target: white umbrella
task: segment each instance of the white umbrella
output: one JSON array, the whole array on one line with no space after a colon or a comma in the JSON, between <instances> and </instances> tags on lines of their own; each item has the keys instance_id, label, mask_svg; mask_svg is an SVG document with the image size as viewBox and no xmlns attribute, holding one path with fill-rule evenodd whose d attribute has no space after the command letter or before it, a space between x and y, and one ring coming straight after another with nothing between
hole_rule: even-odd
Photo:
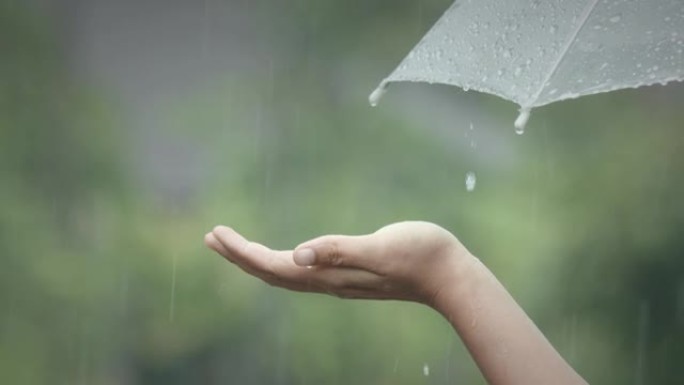
<instances>
[{"instance_id":1,"label":"white umbrella","mask_svg":"<svg viewBox=\"0 0 684 385\"><path fill-rule=\"evenodd\" d=\"M371 105L376 105L390 82L409 81L448 84L497 95L520 105L520 114L515 123L516 129L523 130L532 108L562 100L592 94L684 79L684 0L457 0L446 12L400 64L369 97Z\"/></svg>"}]
</instances>

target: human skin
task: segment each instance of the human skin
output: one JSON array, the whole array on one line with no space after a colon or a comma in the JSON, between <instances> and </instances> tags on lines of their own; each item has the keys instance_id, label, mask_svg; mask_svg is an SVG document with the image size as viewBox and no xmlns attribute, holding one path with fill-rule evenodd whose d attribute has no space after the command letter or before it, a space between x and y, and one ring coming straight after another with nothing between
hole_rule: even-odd
<instances>
[{"instance_id":1,"label":"human skin","mask_svg":"<svg viewBox=\"0 0 684 385\"><path fill-rule=\"evenodd\" d=\"M475 257L448 231L432 223L413 221L388 225L371 234L357 236L327 235L302 243L293 250L278 251L248 240L229 227L217 226L205 236L205 244L246 272L272 285L295 291L325 293L343 298L388 299L412 301L427 305L443 315L462 339L489 384L495 385L568 384L587 384L584 380L569 366L485 265Z\"/></svg>"}]
</instances>

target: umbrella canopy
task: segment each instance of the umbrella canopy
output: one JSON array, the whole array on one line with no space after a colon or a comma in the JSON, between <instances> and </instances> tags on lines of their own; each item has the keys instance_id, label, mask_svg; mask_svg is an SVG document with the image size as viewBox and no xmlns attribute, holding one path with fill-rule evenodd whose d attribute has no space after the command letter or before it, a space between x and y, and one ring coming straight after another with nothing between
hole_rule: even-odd
<instances>
[{"instance_id":1,"label":"umbrella canopy","mask_svg":"<svg viewBox=\"0 0 684 385\"><path fill-rule=\"evenodd\" d=\"M520 114L515 123L516 129L523 130L532 108L562 100L592 94L684 79L684 1L680 0L464 0L457 0L446 12L400 64L369 97L370 103L375 106L390 82L409 81L449 84L496 95L520 104Z\"/></svg>"}]
</instances>

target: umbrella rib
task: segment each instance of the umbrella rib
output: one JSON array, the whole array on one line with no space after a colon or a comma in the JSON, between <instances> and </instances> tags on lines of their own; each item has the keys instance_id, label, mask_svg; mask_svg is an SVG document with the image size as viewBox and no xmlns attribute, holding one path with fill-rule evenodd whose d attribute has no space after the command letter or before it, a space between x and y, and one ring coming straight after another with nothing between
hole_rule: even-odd
<instances>
[{"instance_id":1,"label":"umbrella rib","mask_svg":"<svg viewBox=\"0 0 684 385\"><path fill-rule=\"evenodd\" d=\"M585 8L577 27L568 40L559 55L556 61L537 91L528 107L532 107L538 100L545 87L556 72L570 48L575 41L577 36L586 23L589 17L595 8L599 1L600 0L592 0L592 2Z\"/></svg>"}]
</instances>

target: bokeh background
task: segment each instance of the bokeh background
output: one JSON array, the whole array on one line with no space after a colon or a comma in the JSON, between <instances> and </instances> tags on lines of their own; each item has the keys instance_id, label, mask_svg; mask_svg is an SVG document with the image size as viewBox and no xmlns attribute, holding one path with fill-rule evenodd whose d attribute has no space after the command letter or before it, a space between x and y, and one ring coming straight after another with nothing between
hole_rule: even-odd
<instances>
[{"instance_id":1,"label":"bokeh background","mask_svg":"<svg viewBox=\"0 0 684 385\"><path fill-rule=\"evenodd\" d=\"M0 384L428 384L485 383L449 324L425 306L395 302L347 301L321 295L291 293L260 283L204 248L202 238L216 223L229 224L249 237L276 248L290 248L304 240L326 233L367 233L396 220L417 219L433 221L449 229L493 270L564 356L592 384L674 384L684 376L684 86L674 84L596 95L535 110L525 135L514 134L515 106L497 98L444 86L394 85L378 107L370 108L366 98L448 6L451 0L281 1L251 0L0 0ZM468 171L478 176L475 191L467 192L464 181Z\"/></svg>"}]
</instances>

